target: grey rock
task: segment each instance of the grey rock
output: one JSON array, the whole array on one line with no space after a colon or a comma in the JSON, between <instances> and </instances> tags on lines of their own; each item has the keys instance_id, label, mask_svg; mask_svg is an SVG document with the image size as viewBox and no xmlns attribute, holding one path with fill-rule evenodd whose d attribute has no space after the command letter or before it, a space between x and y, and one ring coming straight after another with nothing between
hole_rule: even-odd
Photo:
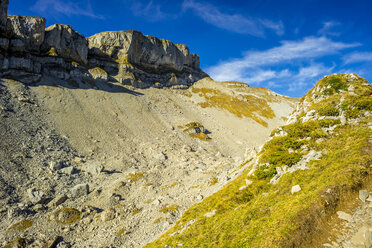
<instances>
[{"instance_id":1,"label":"grey rock","mask_svg":"<svg viewBox=\"0 0 372 248\"><path fill-rule=\"evenodd\" d=\"M368 191L364 190L360 190L359 193L359 198L362 202L366 202L366 201L369 196L369 195Z\"/></svg>"},{"instance_id":2,"label":"grey rock","mask_svg":"<svg viewBox=\"0 0 372 248\"><path fill-rule=\"evenodd\" d=\"M5 58L4 59L0 59L0 66L1 66L0 68L3 70L7 70L9 67L9 59Z\"/></svg>"},{"instance_id":3,"label":"grey rock","mask_svg":"<svg viewBox=\"0 0 372 248\"><path fill-rule=\"evenodd\" d=\"M60 171L64 174L68 175L72 175L75 171L74 167L70 166L68 167L62 168Z\"/></svg>"},{"instance_id":4,"label":"grey rock","mask_svg":"<svg viewBox=\"0 0 372 248\"><path fill-rule=\"evenodd\" d=\"M10 41L9 40L9 39L4 38L0 38L0 49L3 50L7 50L9 46Z\"/></svg>"},{"instance_id":5,"label":"grey rock","mask_svg":"<svg viewBox=\"0 0 372 248\"><path fill-rule=\"evenodd\" d=\"M101 164L95 161L87 161L82 168L82 170L87 172L93 175L97 175L104 171L104 166Z\"/></svg>"},{"instance_id":6,"label":"grey rock","mask_svg":"<svg viewBox=\"0 0 372 248\"><path fill-rule=\"evenodd\" d=\"M38 191L35 189L29 189L27 190L27 194L28 196L30 201L35 204L43 202L45 199L46 198L44 193L40 191Z\"/></svg>"},{"instance_id":7,"label":"grey rock","mask_svg":"<svg viewBox=\"0 0 372 248\"><path fill-rule=\"evenodd\" d=\"M9 43L9 47L11 52L22 52L26 50L26 48L25 44L22 40L18 39L11 39Z\"/></svg>"},{"instance_id":8,"label":"grey rock","mask_svg":"<svg viewBox=\"0 0 372 248\"><path fill-rule=\"evenodd\" d=\"M46 208L41 204L40 203L36 204L33 208L33 210L38 211L44 210Z\"/></svg>"},{"instance_id":9,"label":"grey rock","mask_svg":"<svg viewBox=\"0 0 372 248\"><path fill-rule=\"evenodd\" d=\"M45 30L45 26L46 20L41 17L29 17L14 15L10 15L12 16L8 16L7 23L7 29L11 38L16 39L22 40L25 46L25 51L34 51L39 52L40 47L44 40Z\"/></svg>"},{"instance_id":10,"label":"grey rock","mask_svg":"<svg viewBox=\"0 0 372 248\"><path fill-rule=\"evenodd\" d=\"M349 222L353 221L352 220L352 216L351 215L346 213L342 211L338 211L337 214L339 219L345 220Z\"/></svg>"},{"instance_id":11,"label":"grey rock","mask_svg":"<svg viewBox=\"0 0 372 248\"><path fill-rule=\"evenodd\" d=\"M52 161L49 163L49 168L54 171L55 170L59 170L63 167L63 163L59 161L58 162Z\"/></svg>"},{"instance_id":12,"label":"grey rock","mask_svg":"<svg viewBox=\"0 0 372 248\"><path fill-rule=\"evenodd\" d=\"M13 80L19 81L25 84L32 84L37 82L40 81L41 77L41 75L27 72L19 70L10 70L9 73L10 78L15 79ZM33 66L34 67L35 63Z\"/></svg>"},{"instance_id":13,"label":"grey rock","mask_svg":"<svg viewBox=\"0 0 372 248\"><path fill-rule=\"evenodd\" d=\"M70 243L66 242L67 241L62 241L60 242L54 247L59 248L70 248L71 247Z\"/></svg>"},{"instance_id":14,"label":"grey rock","mask_svg":"<svg viewBox=\"0 0 372 248\"><path fill-rule=\"evenodd\" d=\"M75 198L87 195L89 192L89 185L85 183L86 184L79 184L73 187L70 192L71 193L71 197L74 198Z\"/></svg>"},{"instance_id":15,"label":"grey rock","mask_svg":"<svg viewBox=\"0 0 372 248\"><path fill-rule=\"evenodd\" d=\"M291 194L297 193L297 192L301 191L301 189L300 185L296 185L294 186L293 186L291 190Z\"/></svg>"},{"instance_id":16,"label":"grey rock","mask_svg":"<svg viewBox=\"0 0 372 248\"><path fill-rule=\"evenodd\" d=\"M58 206L66 201L69 198L64 194L62 194L58 196L48 203L49 208L50 207L54 207Z\"/></svg>"},{"instance_id":17,"label":"grey rock","mask_svg":"<svg viewBox=\"0 0 372 248\"><path fill-rule=\"evenodd\" d=\"M25 58L14 57L10 57L9 64L9 69L12 69L23 70L27 72L32 72L33 70L33 63L31 59Z\"/></svg>"},{"instance_id":18,"label":"grey rock","mask_svg":"<svg viewBox=\"0 0 372 248\"><path fill-rule=\"evenodd\" d=\"M75 31L70 25L55 24L49 27L45 30L45 38L44 42L42 46L42 50L47 53L50 49L54 48L56 53L61 57L73 60L80 63L86 64L88 60L87 61L88 51L88 43L84 36Z\"/></svg>"},{"instance_id":19,"label":"grey rock","mask_svg":"<svg viewBox=\"0 0 372 248\"><path fill-rule=\"evenodd\" d=\"M108 209L104 211L103 212L101 215L102 221L106 222L107 221L113 220L115 217L115 210L111 208L109 209Z\"/></svg>"},{"instance_id":20,"label":"grey rock","mask_svg":"<svg viewBox=\"0 0 372 248\"><path fill-rule=\"evenodd\" d=\"M0 31L2 34L6 31L7 19L7 12L8 8L9 0L1 0L0 3Z\"/></svg>"}]
</instances>

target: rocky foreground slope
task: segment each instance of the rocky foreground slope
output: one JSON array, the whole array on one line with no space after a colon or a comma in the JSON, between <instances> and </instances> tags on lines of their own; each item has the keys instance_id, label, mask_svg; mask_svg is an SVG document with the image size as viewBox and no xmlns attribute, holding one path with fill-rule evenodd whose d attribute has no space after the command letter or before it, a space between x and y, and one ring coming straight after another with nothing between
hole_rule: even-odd
<instances>
[{"instance_id":1,"label":"rocky foreground slope","mask_svg":"<svg viewBox=\"0 0 372 248\"><path fill-rule=\"evenodd\" d=\"M199 202L239 175L244 161L255 153L269 136L272 129L284 124L296 105L297 99L282 96L266 89L253 87L237 82L215 82L200 70L198 56L190 53L185 45L178 45L133 31L106 32L85 38L68 26L56 24L45 29L45 20L40 17L2 16L0 45L1 76L0 87L0 246L12 247L141 247L172 227L184 211L193 204ZM1 1L1 13L6 13L6 1Z\"/></svg>"}]
</instances>

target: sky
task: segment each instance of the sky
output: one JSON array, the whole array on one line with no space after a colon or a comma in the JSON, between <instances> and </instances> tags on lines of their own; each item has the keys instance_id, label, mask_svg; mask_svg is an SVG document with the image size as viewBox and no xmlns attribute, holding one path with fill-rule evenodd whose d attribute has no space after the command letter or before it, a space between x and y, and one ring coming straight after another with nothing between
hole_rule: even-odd
<instances>
[{"instance_id":1,"label":"sky","mask_svg":"<svg viewBox=\"0 0 372 248\"><path fill-rule=\"evenodd\" d=\"M355 73L371 81L372 75L372 0L245 0L218 0L214 1L190 0L25 0L10 0L8 14L46 17L47 26L57 23L70 25L77 31L87 37L102 31L137 30L145 34L170 40L175 43L187 44L191 52L200 55L201 68L214 79L220 81L242 81L252 86L265 87L284 95L299 97L305 94L323 76L335 73Z\"/></svg>"}]
</instances>

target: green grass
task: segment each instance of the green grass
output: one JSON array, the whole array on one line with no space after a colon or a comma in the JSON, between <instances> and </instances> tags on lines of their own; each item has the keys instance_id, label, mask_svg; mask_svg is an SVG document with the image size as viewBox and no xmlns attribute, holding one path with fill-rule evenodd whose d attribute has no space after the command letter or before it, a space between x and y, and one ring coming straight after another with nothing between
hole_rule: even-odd
<instances>
[{"instance_id":1,"label":"green grass","mask_svg":"<svg viewBox=\"0 0 372 248\"><path fill-rule=\"evenodd\" d=\"M127 175L127 179L131 181L131 182L135 182L144 177L144 173L142 172L138 172L134 173L131 173Z\"/></svg>"},{"instance_id":2,"label":"green grass","mask_svg":"<svg viewBox=\"0 0 372 248\"><path fill-rule=\"evenodd\" d=\"M190 89L193 93L198 94L206 100L198 104L203 108L217 108L224 109L231 113L239 118L243 118L245 117L250 118L265 127L268 127L268 124L265 119L271 119L275 117L275 115L269 104L267 100L251 95L242 95L241 98L227 94L221 91L216 89L202 88L198 88L194 86Z\"/></svg>"},{"instance_id":3,"label":"green grass","mask_svg":"<svg viewBox=\"0 0 372 248\"><path fill-rule=\"evenodd\" d=\"M33 225L33 221L28 219L24 219L24 220L18 222L9 227L7 231L9 232L22 231L23 231L29 228Z\"/></svg>"}]
</instances>

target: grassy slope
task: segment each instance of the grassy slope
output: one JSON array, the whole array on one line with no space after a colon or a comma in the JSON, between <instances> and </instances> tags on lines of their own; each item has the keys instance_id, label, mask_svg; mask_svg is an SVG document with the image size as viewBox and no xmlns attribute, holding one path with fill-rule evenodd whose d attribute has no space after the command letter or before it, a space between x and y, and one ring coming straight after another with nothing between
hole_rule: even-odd
<instances>
[{"instance_id":1,"label":"grassy slope","mask_svg":"<svg viewBox=\"0 0 372 248\"><path fill-rule=\"evenodd\" d=\"M371 150L368 143L368 138L372 133L367 124L372 121L371 117L365 117L367 111L372 112L372 87L361 78L351 80L345 74L324 78L317 83L316 87L303 97L302 101L308 103L307 111L314 109L321 116L327 116L322 120L313 119L303 123L299 121L281 128L288 133L286 136L276 137L264 145L258 161L259 167L253 175L249 176L247 171L226 186L220 191L188 209L174 227L158 239L144 247L163 247L167 245L174 247L181 243L186 247L275 247L302 246L315 230L312 225L315 217L319 217L321 213L332 213L336 205L339 194L350 191L358 187L371 173ZM286 174L280 178L277 184L268 183L276 173L275 167L285 165L295 164L301 157L307 153L306 149L300 149L305 145L311 150L322 151L322 156L320 160L312 160L307 165L309 169ZM354 124L341 124L338 117L342 112L349 120L358 118ZM192 225L182 232L172 236L171 234L181 229L189 220L196 220ZM303 188L299 193L291 194L291 187L298 184ZM334 132L326 133L323 128L334 126ZM246 178L253 182L243 190L238 190L246 184ZM216 211L212 217L204 217L205 213ZM353 84L355 94L346 91ZM299 110L297 117L305 116L306 112ZM333 189L331 194L325 193L327 189ZM295 152L287 152L290 147ZM321 137L323 141L319 142Z\"/></svg>"}]
</instances>

